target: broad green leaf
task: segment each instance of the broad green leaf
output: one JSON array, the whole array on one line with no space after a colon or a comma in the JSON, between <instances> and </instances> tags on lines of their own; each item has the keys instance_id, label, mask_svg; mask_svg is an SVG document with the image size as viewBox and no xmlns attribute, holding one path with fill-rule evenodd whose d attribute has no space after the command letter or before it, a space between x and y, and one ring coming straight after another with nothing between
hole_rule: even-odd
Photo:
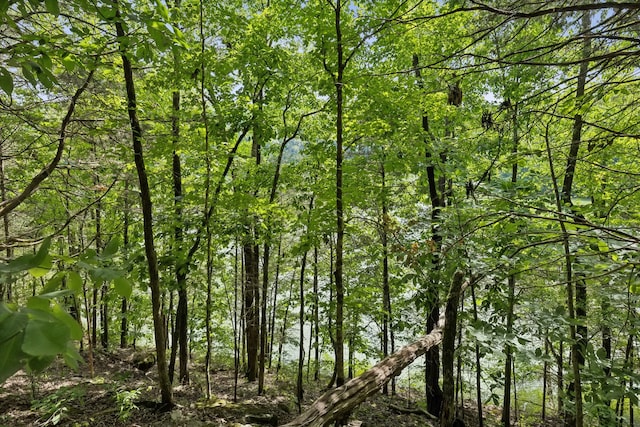
<instances>
[{"instance_id":1,"label":"broad green leaf","mask_svg":"<svg viewBox=\"0 0 640 427\"><path fill-rule=\"evenodd\" d=\"M103 282L108 282L116 279L117 278L122 276L122 272L113 269L107 268L93 268L89 270L89 274L94 283L99 284Z\"/></svg>"},{"instance_id":2,"label":"broad green leaf","mask_svg":"<svg viewBox=\"0 0 640 427\"><path fill-rule=\"evenodd\" d=\"M6 314L0 319L0 347L4 346L7 342L20 334L26 326L28 322L28 316L23 313L10 311L3 303L0 307L5 310L7 310Z\"/></svg>"},{"instance_id":3,"label":"broad green leaf","mask_svg":"<svg viewBox=\"0 0 640 427\"><path fill-rule=\"evenodd\" d=\"M60 15L59 5L57 0L45 0L45 5L48 12L56 16Z\"/></svg>"},{"instance_id":4,"label":"broad green leaf","mask_svg":"<svg viewBox=\"0 0 640 427\"><path fill-rule=\"evenodd\" d=\"M11 97L14 85L13 82L13 78L10 72L3 67L0 67L0 88L10 97Z\"/></svg>"},{"instance_id":5,"label":"broad green leaf","mask_svg":"<svg viewBox=\"0 0 640 427\"><path fill-rule=\"evenodd\" d=\"M63 356L64 360L67 365L74 369L78 369L78 362L84 361L76 348L74 343L68 341L66 350Z\"/></svg>"},{"instance_id":6,"label":"broad green leaf","mask_svg":"<svg viewBox=\"0 0 640 427\"><path fill-rule=\"evenodd\" d=\"M156 44L160 49L164 49L169 46L170 42L169 38L165 35L164 27L162 23L157 21L150 21L146 23L149 34Z\"/></svg>"},{"instance_id":7,"label":"broad green leaf","mask_svg":"<svg viewBox=\"0 0 640 427\"><path fill-rule=\"evenodd\" d=\"M607 243L601 240L598 240L597 243L598 248L600 252L608 252L609 250Z\"/></svg>"},{"instance_id":8,"label":"broad green leaf","mask_svg":"<svg viewBox=\"0 0 640 427\"><path fill-rule=\"evenodd\" d=\"M23 75L32 86L36 86L37 85L37 81L31 70L28 65L23 65L22 67L22 71Z\"/></svg>"},{"instance_id":9,"label":"broad green leaf","mask_svg":"<svg viewBox=\"0 0 640 427\"><path fill-rule=\"evenodd\" d=\"M49 293L58 290L65 276L65 272L57 272L53 277L49 279L45 286L43 290L43 293Z\"/></svg>"},{"instance_id":10,"label":"broad green leaf","mask_svg":"<svg viewBox=\"0 0 640 427\"><path fill-rule=\"evenodd\" d=\"M76 293L80 292L82 289L83 282L82 278L77 272L73 271L68 271L67 274L67 285L69 289Z\"/></svg>"},{"instance_id":11,"label":"broad green leaf","mask_svg":"<svg viewBox=\"0 0 640 427\"><path fill-rule=\"evenodd\" d=\"M54 303L51 311L55 318L59 320L64 325L69 328L70 334L71 339L76 340L82 339L83 334L82 329L79 323L66 311L63 308L60 304Z\"/></svg>"},{"instance_id":12,"label":"broad green leaf","mask_svg":"<svg viewBox=\"0 0 640 427\"><path fill-rule=\"evenodd\" d=\"M52 259L47 253L45 258L39 265L28 270L29 274L35 278L40 278L47 274L51 269L53 265L52 263Z\"/></svg>"},{"instance_id":13,"label":"broad green leaf","mask_svg":"<svg viewBox=\"0 0 640 427\"><path fill-rule=\"evenodd\" d=\"M113 237L108 243L105 247L101 254L102 259L103 258L109 258L115 255L117 252L119 248L120 244L120 239L117 237Z\"/></svg>"},{"instance_id":14,"label":"broad green leaf","mask_svg":"<svg viewBox=\"0 0 640 427\"><path fill-rule=\"evenodd\" d=\"M60 290L54 291L40 294L36 297L47 299L51 299L65 297L70 295L74 292L68 289L62 289Z\"/></svg>"},{"instance_id":15,"label":"broad green leaf","mask_svg":"<svg viewBox=\"0 0 640 427\"><path fill-rule=\"evenodd\" d=\"M1 384L22 368L23 361L27 357L21 349L23 338L23 331L20 334L5 342L0 345L0 384Z\"/></svg>"},{"instance_id":16,"label":"broad green leaf","mask_svg":"<svg viewBox=\"0 0 640 427\"><path fill-rule=\"evenodd\" d=\"M0 13L4 14L8 11L9 5L9 0L0 0ZM1 380L0 382L1 384Z\"/></svg>"},{"instance_id":17,"label":"broad green leaf","mask_svg":"<svg viewBox=\"0 0 640 427\"><path fill-rule=\"evenodd\" d=\"M169 11L166 5L163 4L160 0L156 0L156 10L162 18L168 21L170 20L169 15Z\"/></svg>"},{"instance_id":18,"label":"broad green leaf","mask_svg":"<svg viewBox=\"0 0 640 427\"><path fill-rule=\"evenodd\" d=\"M43 298L39 296L33 296L28 299L26 306L31 309L46 312L50 311L50 300L46 298Z\"/></svg>"},{"instance_id":19,"label":"broad green leaf","mask_svg":"<svg viewBox=\"0 0 640 427\"><path fill-rule=\"evenodd\" d=\"M132 285L130 281L124 277L118 277L113 280L115 291L121 296L125 298L130 298L132 291Z\"/></svg>"},{"instance_id":20,"label":"broad green leaf","mask_svg":"<svg viewBox=\"0 0 640 427\"><path fill-rule=\"evenodd\" d=\"M27 367L30 372L37 373L41 372L45 369L52 363L55 358L55 355L48 355L46 356L32 357L28 359Z\"/></svg>"},{"instance_id":21,"label":"broad green leaf","mask_svg":"<svg viewBox=\"0 0 640 427\"><path fill-rule=\"evenodd\" d=\"M76 63L71 56L68 55L61 58L61 61L63 65L68 72L74 71L76 67Z\"/></svg>"},{"instance_id":22,"label":"broad green leaf","mask_svg":"<svg viewBox=\"0 0 640 427\"><path fill-rule=\"evenodd\" d=\"M44 356L54 356L64 352L70 337L70 332L68 327L60 322L50 322L34 319L30 321L25 329L23 345L21 350L30 355L39 357Z\"/></svg>"},{"instance_id":23,"label":"broad green leaf","mask_svg":"<svg viewBox=\"0 0 640 427\"><path fill-rule=\"evenodd\" d=\"M50 239L45 239L40 248L36 254L27 254L13 260L7 264L0 265L0 273L16 273L39 267L44 262L48 255L48 251L50 244Z\"/></svg>"}]
</instances>

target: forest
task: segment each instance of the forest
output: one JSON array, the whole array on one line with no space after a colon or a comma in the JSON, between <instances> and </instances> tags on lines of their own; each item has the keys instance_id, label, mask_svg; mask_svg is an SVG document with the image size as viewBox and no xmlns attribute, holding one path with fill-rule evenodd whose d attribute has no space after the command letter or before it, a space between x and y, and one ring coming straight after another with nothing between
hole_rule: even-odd
<instances>
[{"instance_id":1,"label":"forest","mask_svg":"<svg viewBox=\"0 0 640 427\"><path fill-rule=\"evenodd\" d=\"M640 389L640 272L640 2L580 0L0 0L0 425L353 426L637 426Z\"/></svg>"}]
</instances>

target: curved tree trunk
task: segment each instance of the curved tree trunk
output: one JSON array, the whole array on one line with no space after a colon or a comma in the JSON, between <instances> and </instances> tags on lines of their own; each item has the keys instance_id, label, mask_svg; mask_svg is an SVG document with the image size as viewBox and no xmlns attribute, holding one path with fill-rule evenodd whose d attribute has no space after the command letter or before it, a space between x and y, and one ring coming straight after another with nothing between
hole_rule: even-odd
<instances>
[{"instance_id":1,"label":"curved tree trunk","mask_svg":"<svg viewBox=\"0 0 640 427\"><path fill-rule=\"evenodd\" d=\"M159 273L154 241L152 207L149 185L143 156L142 137L142 129L137 114L137 105L132 66L124 43L125 35L117 0L113 0L113 4L116 11L115 27L119 42L119 47L123 65L123 70L126 88L128 111L131 128L135 163L139 181L143 218L143 225L145 249L149 273L149 284L151 291L153 320L158 372L162 403L172 405L173 401L171 385L168 374L166 358L166 352L165 329L161 310Z\"/></svg>"}]
</instances>

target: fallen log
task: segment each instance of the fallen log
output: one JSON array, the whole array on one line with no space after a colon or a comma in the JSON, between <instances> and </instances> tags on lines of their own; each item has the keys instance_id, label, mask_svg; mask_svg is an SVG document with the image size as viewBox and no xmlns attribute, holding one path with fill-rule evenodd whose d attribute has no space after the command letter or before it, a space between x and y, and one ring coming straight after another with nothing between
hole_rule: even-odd
<instances>
[{"instance_id":1,"label":"fallen log","mask_svg":"<svg viewBox=\"0 0 640 427\"><path fill-rule=\"evenodd\" d=\"M414 342L403 347L362 374L339 387L327 391L312 404L308 409L293 420L281 427L324 427L338 420L343 420L355 407L363 402L370 396L376 393L394 377L398 375L417 358L423 355L434 346L438 345L442 341L445 322L445 312L440 317L437 326L428 334ZM461 294L469 283L468 280L459 290Z\"/></svg>"},{"instance_id":2,"label":"fallen log","mask_svg":"<svg viewBox=\"0 0 640 427\"><path fill-rule=\"evenodd\" d=\"M441 316L438 325L431 333L404 347L386 358L364 373L341 386L327 391L319 398L304 412L294 420L284 425L283 427L323 427L348 415L352 409L380 390L382 386L398 375L417 358L423 355L432 347L439 344L442 340L442 328L444 324L444 316Z\"/></svg>"}]
</instances>

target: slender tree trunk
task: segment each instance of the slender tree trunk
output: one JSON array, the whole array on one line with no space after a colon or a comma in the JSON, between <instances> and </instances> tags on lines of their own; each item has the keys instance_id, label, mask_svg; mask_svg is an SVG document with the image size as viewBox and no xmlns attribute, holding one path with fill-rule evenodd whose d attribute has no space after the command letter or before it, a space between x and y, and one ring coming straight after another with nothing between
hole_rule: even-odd
<instances>
[{"instance_id":1,"label":"slender tree trunk","mask_svg":"<svg viewBox=\"0 0 640 427\"><path fill-rule=\"evenodd\" d=\"M276 368L276 378L281 368L283 350L286 339L286 332L288 328L288 317L291 301L293 296L295 281L295 273L292 273L288 299L286 301L285 306L285 310L281 327L279 340L278 353Z\"/></svg>"},{"instance_id":2,"label":"slender tree trunk","mask_svg":"<svg viewBox=\"0 0 640 427\"><path fill-rule=\"evenodd\" d=\"M574 278L572 271L572 255L570 251L568 234L563 229L567 274L567 286L569 297L569 312L575 316L576 321L579 326L571 325L572 347L572 361L574 378L569 387L569 396L575 403L574 413L569 412L569 416L566 420L566 425L578 427L582 427L584 423L583 417L582 390L580 371L584 364L587 340L586 319L587 295L586 283L584 279ZM564 205L572 206L572 199L573 183L582 137L583 118L581 114L577 113L574 118L572 137L560 198ZM577 81L576 97L578 104L582 104L585 91L586 82L589 66L587 59L591 56L591 39L590 35L591 21L589 11L584 11L582 17L582 31L585 35L583 42L582 58L586 60L581 63ZM558 205L558 211L562 212L562 206ZM564 222L560 224L564 229ZM573 288L575 279L575 293Z\"/></svg>"},{"instance_id":3,"label":"slender tree trunk","mask_svg":"<svg viewBox=\"0 0 640 427\"><path fill-rule=\"evenodd\" d=\"M458 270L454 275L449 291L447 301L445 313L445 324L443 329L442 348L443 403L440 420L442 427L453 427L456 418L455 401L455 397L454 358L457 327L458 307L463 285L464 274Z\"/></svg>"},{"instance_id":4,"label":"slender tree trunk","mask_svg":"<svg viewBox=\"0 0 640 427\"><path fill-rule=\"evenodd\" d=\"M268 368L271 369L272 365L273 353L273 348L275 337L275 324L277 307L280 265L282 256L281 249L282 237L280 237L278 248L278 253L277 258L272 302L271 306L270 323L269 330L270 328Z\"/></svg>"},{"instance_id":5,"label":"slender tree trunk","mask_svg":"<svg viewBox=\"0 0 640 427\"><path fill-rule=\"evenodd\" d=\"M124 204L123 209L124 213L123 218L123 245L126 257L128 255L129 237L129 221L130 223L129 214L129 205L128 201L129 197L129 183L128 179L125 179L124 200ZM122 298L121 307L120 339L120 348L127 348L128 326L128 303L126 298Z\"/></svg>"},{"instance_id":6,"label":"slender tree trunk","mask_svg":"<svg viewBox=\"0 0 640 427\"><path fill-rule=\"evenodd\" d=\"M476 392L476 402L478 413L478 427L484 427L483 416L483 406L481 383L481 358L479 345L476 340L475 347L475 354ZM476 323L478 322L478 317L477 302L475 294L475 283L472 282L471 286L471 290L473 305L473 316Z\"/></svg>"},{"instance_id":7,"label":"slender tree trunk","mask_svg":"<svg viewBox=\"0 0 640 427\"><path fill-rule=\"evenodd\" d=\"M206 170L205 193L205 212L209 212L211 201L211 176L212 168L209 141L209 130L205 91L205 58L204 13L203 0L199 0L199 28L201 61L200 66L200 94L201 114L205 129L205 150ZM213 350L213 343L211 326L212 308L212 282L213 278L212 239L210 221L206 219L205 228L207 245L206 250L207 257L206 266L207 293L206 297L205 316L206 351L205 358L205 369L206 395L207 399L211 399L211 362ZM238 348L237 341L237 243L235 247L236 253L234 269L234 302L233 306L234 350L234 403L237 399L238 361L237 352Z\"/></svg>"},{"instance_id":8,"label":"slender tree trunk","mask_svg":"<svg viewBox=\"0 0 640 427\"><path fill-rule=\"evenodd\" d=\"M327 315L326 314L327 320L328 332L332 348L334 349L334 354L336 349L333 323L333 315L335 306L334 289L335 289L334 284L334 252L333 237L330 233L328 237L330 253L329 283L329 307ZM332 376L328 385L327 388L331 388L334 386L336 379L336 365L334 361Z\"/></svg>"},{"instance_id":9,"label":"slender tree trunk","mask_svg":"<svg viewBox=\"0 0 640 427\"><path fill-rule=\"evenodd\" d=\"M426 147L425 154L427 161L427 177L432 210L431 211L431 222L432 239L434 247L432 261L432 267L433 271L431 281L428 285L432 296L428 310L427 325L427 333L436 327L440 314L438 288L438 279L440 267L439 255L442 241L442 236L439 230L440 214L445 202L445 195L438 192L438 186L442 190L444 178L436 179L434 166L430 149ZM435 346L425 354L425 389L428 411L436 416L440 415L443 397L439 383L440 367L439 348ZM419 57L414 53L413 64L419 89L424 90L424 85L419 66ZM422 112L422 128L426 144L431 137L428 118L425 112Z\"/></svg>"},{"instance_id":10,"label":"slender tree trunk","mask_svg":"<svg viewBox=\"0 0 640 427\"><path fill-rule=\"evenodd\" d=\"M513 358L513 348L507 343L504 350L505 354L504 375L504 391L502 413L501 421L503 426L511 426L511 385ZM508 285L506 329L506 334L512 334L514 319L516 278L514 274L508 275ZM512 116L513 136L512 155L517 159L518 147L519 142L517 113L518 115L518 103L513 107ZM516 159L512 164L512 169L511 182L514 187L517 182L518 172L518 166Z\"/></svg>"},{"instance_id":11,"label":"slender tree trunk","mask_svg":"<svg viewBox=\"0 0 640 427\"><path fill-rule=\"evenodd\" d=\"M541 418L544 424L546 420L547 396L548 395L549 365L547 359L549 355L549 351L548 330L545 334L545 341L544 352L545 360L543 364L543 382L542 401Z\"/></svg>"},{"instance_id":12,"label":"slender tree trunk","mask_svg":"<svg viewBox=\"0 0 640 427\"><path fill-rule=\"evenodd\" d=\"M344 223L343 180L343 112L344 104L343 95L344 73L346 64L344 60L341 20L342 0L337 0L334 5L337 61L337 71L334 77L336 100L336 216L337 231L335 273L336 314L335 325L335 358L336 384L339 388L345 381L344 366L344 334L343 330L344 314L344 300L343 265L343 252L345 228Z\"/></svg>"},{"instance_id":13,"label":"slender tree trunk","mask_svg":"<svg viewBox=\"0 0 640 427\"><path fill-rule=\"evenodd\" d=\"M389 280L389 260L388 237L388 230L390 220L388 210L388 206L386 194L387 190L386 185L386 173L384 159L381 161L382 207L381 243L382 243L383 257L382 261L383 265L382 289L383 297L383 358L389 356L389 347L391 323L391 300ZM388 395L388 384L383 385L383 394Z\"/></svg>"},{"instance_id":14,"label":"slender tree trunk","mask_svg":"<svg viewBox=\"0 0 640 427\"><path fill-rule=\"evenodd\" d=\"M562 212L561 194L558 188L556 177L554 170L548 134L546 140L547 153L556 200L556 204L559 215L559 222L562 234L565 264L567 301L570 335L572 341L571 350L571 361L574 377L568 391L569 396L575 403L574 408L568 408L565 417L565 425L568 426L582 427L582 397L581 388L579 356L580 349L576 331L576 315L573 283L574 277L572 269L572 257L569 240L569 236L564 222L565 216Z\"/></svg>"},{"instance_id":15,"label":"slender tree trunk","mask_svg":"<svg viewBox=\"0 0 640 427\"><path fill-rule=\"evenodd\" d=\"M253 243L246 243L243 248L244 252L245 270L245 293L244 297L245 309L245 327L246 349L247 360L246 373L248 381L255 381L258 373L258 368L257 364L259 344L259 298L258 294L259 290L258 279L259 274L258 269L258 247Z\"/></svg>"},{"instance_id":16,"label":"slender tree trunk","mask_svg":"<svg viewBox=\"0 0 640 427\"><path fill-rule=\"evenodd\" d=\"M314 373L313 377L314 381L319 381L320 363L319 327L319 298L318 291L319 293L318 256L318 248L316 244L314 247L314 264L313 287L313 338L314 342L313 346L314 350Z\"/></svg>"},{"instance_id":17,"label":"slender tree trunk","mask_svg":"<svg viewBox=\"0 0 640 427\"><path fill-rule=\"evenodd\" d=\"M174 199L174 234L175 250L178 260L183 259L184 244L182 223L184 222L182 204L183 195L182 186L181 160L178 153L180 137L180 104L181 96L179 90L173 90L172 95L172 143L173 147L172 158L172 176ZM179 347L179 380L181 384L188 384L189 380L188 369L188 322L187 265L181 261L177 261L176 266L176 279L178 291L178 303L176 312L175 331L176 340L172 340L172 347ZM170 378L173 382L176 351L172 349L169 373ZM174 60L177 76L178 72L179 56L174 53ZM175 7L179 7L179 1L177 1Z\"/></svg>"},{"instance_id":18,"label":"slender tree trunk","mask_svg":"<svg viewBox=\"0 0 640 427\"><path fill-rule=\"evenodd\" d=\"M124 78L126 87L128 112L131 128L135 163L139 181L143 218L143 226L146 256L148 265L149 281L152 297L152 309L159 381L162 403L169 405L173 405L172 391L167 369L165 331L160 299L161 294L157 258L154 241L153 226L152 205L148 180L144 162L142 140L142 130L137 114L137 105L132 66L128 54L124 40L126 36L123 27L122 19L118 7L118 0L113 0L113 4L116 11L115 27L119 42L119 47L123 65Z\"/></svg>"},{"instance_id":19,"label":"slender tree trunk","mask_svg":"<svg viewBox=\"0 0 640 427\"><path fill-rule=\"evenodd\" d=\"M298 409L298 413L301 413L304 394L303 385L304 351L304 337L305 297L304 281L305 275L307 256L307 251L305 250L302 255L300 275L299 286L299 345L298 364L296 388L296 401ZM313 203L313 197L312 199L310 209L310 211Z\"/></svg>"},{"instance_id":20,"label":"slender tree trunk","mask_svg":"<svg viewBox=\"0 0 640 427\"><path fill-rule=\"evenodd\" d=\"M234 330L234 402L237 402L237 394L240 365L240 353L241 332L242 328L238 324L238 318L237 314L239 302L238 293L240 284L239 275L239 253L238 249L239 247L237 238L234 246L235 250L234 259L234 324L233 322Z\"/></svg>"},{"instance_id":21,"label":"slender tree trunk","mask_svg":"<svg viewBox=\"0 0 640 427\"><path fill-rule=\"evenodd\" d=\"M6 176L3 143L0 143L0 195L2 204L7 201L6 184ZM11 281L7 281L7 283L0 283L0 301L5 301L10 302L12 298L12 290ZM10 230L9 213L7 212L2 215L3 223L4 240L7 242L10 235ZM6 246L5 253L7 260L11 260L13 257L13 251L10 245Z\"/></svg>"}]
</instances>

